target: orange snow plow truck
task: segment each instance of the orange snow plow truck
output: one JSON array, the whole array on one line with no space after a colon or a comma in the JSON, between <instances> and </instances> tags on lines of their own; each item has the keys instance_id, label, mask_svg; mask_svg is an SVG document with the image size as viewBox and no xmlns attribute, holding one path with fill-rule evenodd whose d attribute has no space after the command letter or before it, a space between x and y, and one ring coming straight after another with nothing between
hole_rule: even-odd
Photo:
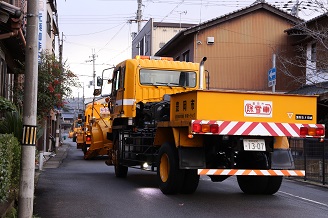
<instances>
[{"instance_id":1,"label":"orange snow plow truck","mask_svg":"<svg viewBox=\"0 0 328 218\"><path fill-rule=\"evenodd\" d=\"M109 107L111 120L111 125L107 134L108 139L113 142L113 148L107 162L113 162L116 177L126 177L129 167L157 172L159 188L164 194L191 193L195 192L198 186L200 176L209 176L213 182L221 182L231 176L237 176L238 185L244 193L253 194L274 194L279 190L284 176L304 176L305 172L295 168L288 141L288 137L315 137L319 140L324 137L325 129L324 125L316 123L316 96L292 95L273 93L247 92L220 90L206 90L204 70L205 57L200 63L174 61L167 58L136 56L136 59L129 59L117 65L113 72L113 77L110 81L112 85Z\"/></svg>"},{"instance_id":2,"label":"orange snow plow truck","mask_svg":"<svg viewBox=\"0 0 328 218\"><path fill-rule=\"evenodd\" d=\"M112 141L107 139L107 133L111 124L109 113L108 106L106 101L100 102L96 102L94 101L86 105L85 111L85 115L84 138L84 142L82 148L84 155L84 159L90 159L99 156L108 155L109 151L112 147Z\"/></svg>"}]
</instances>

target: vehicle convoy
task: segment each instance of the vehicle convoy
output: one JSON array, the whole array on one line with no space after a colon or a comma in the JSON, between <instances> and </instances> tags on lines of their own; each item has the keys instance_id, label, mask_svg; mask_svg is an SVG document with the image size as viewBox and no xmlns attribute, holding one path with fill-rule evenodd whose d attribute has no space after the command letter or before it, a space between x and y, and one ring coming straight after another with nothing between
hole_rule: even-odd
<instances>
[{"instance_id":1,"label":"vehicle convoy","mask_svg":"<svg viewBox=\"0 0 328 218\"><path fill-rule=\"evenodd\" d=\"M316 137L320 139L324 137L325 127L320 124L316 124L316 96L292 95L265 92L248 92L221 90L206 90L204 67L205 58L199 63L174 61L166 58L138 56L134 59L128 59L117 65L113 72L112 85L109 106L111 122L107 136L109 140L113 141L113 148L109 157L114 166L116 177L127 177L128 167L157 171L159 187L164 194L187 193L192 193L196 191L200 175L208 175L213 182L220 182L231 176L236 175L239 186L244 193L253 194L275 194L279 189L284 176L304 176L304 171L295 169L293 160L288 142L288 137Z\"/></svg>"},{"instance_id":2,"label":"vehicle convoy","mask_svg":"<svg viewBox=\"0 0 328 218\"><path fill-rule=\"evenodd\" d=\"M112 147L112 141L107 139L107 133L111 125L111 121L109 115L109 111L108 106L106 102L97 102L93 101L86 105L85 112L85 120L84 137L84 141L82 147L77 146L82 149L84 153L84 159L90 159L102 155L108 155L109 151Z\"/></svg>"},{"instance_id":3,"label":"vehicle convoy","mask_svg":"<svg viewBox=\"0 0 328 218\"><path fill-rule=\"evenodd\" d=\"M84 132L83 127L82 114L79 114L77 119L74 120L71 131L69 133L68 138L72 138L72 141L77 143L77 148L82 148L82 146L85 140L84 139Z\"/></svg>"}]
</instances>

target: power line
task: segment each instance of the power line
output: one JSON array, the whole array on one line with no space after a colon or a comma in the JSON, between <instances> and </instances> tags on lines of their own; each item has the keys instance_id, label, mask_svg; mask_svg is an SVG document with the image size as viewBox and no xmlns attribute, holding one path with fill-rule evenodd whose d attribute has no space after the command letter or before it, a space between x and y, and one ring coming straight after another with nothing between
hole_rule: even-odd
<instances>
[{"instance_id":1,"label":"power line","mask_svg":"<svg viewBox=\"0 0 328 218\"><path fill-rule=\"evenodd\" d=\"M97 53L98 53L102 50L111 42L112 42L112 41L120 32L126 25L127 24L124 25L117 31L115 35L113 35L113 37L100 49L99 49Z\"/></svg>"},{"instance_id":2,"label":"power line","mask_svg":"<svg viewBox=\"0 0 328 218\"><path fill-rule=\"evenodd\" d=\"M99 31L95 32L88 33L82 34L68 35L66 33L66 36L79 36L92 35L100 33L106 32L115 28L123 24L121 23L113 27Z\"/></svg>"}]
</instances>

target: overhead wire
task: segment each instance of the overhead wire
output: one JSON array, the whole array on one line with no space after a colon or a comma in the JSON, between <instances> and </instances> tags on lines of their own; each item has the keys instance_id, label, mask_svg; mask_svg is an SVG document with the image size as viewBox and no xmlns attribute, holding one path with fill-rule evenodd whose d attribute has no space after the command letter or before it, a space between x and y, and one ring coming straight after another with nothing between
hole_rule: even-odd
<instances>
[{"instance_id":1,"label":"overhead wire","mask_svg":"<svg viewBox=\"0 0 328 218\"><path fill-rule=\"evenodd\" d=\"M248 6L256 0L244 1L223 0L219 1L197 0L182 0L178 2L175 0L142 0L147 5L142 5L147 13L142 16L147 19L154 18L160 20L160 22L166 21L175 22L178 20L182 21L184 23L199 23L199 19L196 18L184 17L182 19L177 15L174 14L174 11L183 6L195 6L200 7L200 9L208 7L233 7L237 9ZM112 30L120 26L122 27L113 33L112 36L97 52L98 53L105 49L111 42L113 42L126 25L126 21L131 20L132 16L131 13L124 13L120 14L93 15L91 14L85 15L69 15L63 16L61 25L90 25L117 24L117 22L121 22L113 27L112 27L101 30L94 32L79 34L71 34L66 36L86 36L96 34L103 33L107 31ZM158 16L156 13L154 16L153 11L149 11L149 7L157 4L176 5L164 16ZM101 1L114 2L136 2L136 0L103 0ZM128 46L112 58L110 59L114 59L119 56L125 52L129 49L131 49L131 45ZM266 1L270 4L282 5L285 1ZM66 41L68 43L74 44L78 44L74 42Z\"/></svg>"},{"instance_id":2,"label":"overhead wire","mask_svg":"<svg viewBox=\"0 0 328 218\"><path fill-rule=\"evenodd\" d=\"M121 23L111 28L106 29L99 31L88 33L83 34L79 34L69 35L69 34L65 36L84 36L96 34L101 33L114 29L119 26L123 24Z\"/></svg>"}]
</instances>

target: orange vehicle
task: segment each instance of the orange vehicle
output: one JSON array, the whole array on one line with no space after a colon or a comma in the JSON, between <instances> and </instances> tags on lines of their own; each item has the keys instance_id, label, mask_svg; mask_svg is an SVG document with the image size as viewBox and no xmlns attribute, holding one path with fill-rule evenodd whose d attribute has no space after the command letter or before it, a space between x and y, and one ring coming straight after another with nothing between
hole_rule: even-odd
<instances>
[{"instance_id":1,"label":"orange vehicle","mask_svg":"<svg viewBox=\"0 0 328 218\"><path fill-rule=\"evenodd\" d=\"M117 65L115 69L111 80L112 88L109 107L110 113L110 121L107 136L113 143L108 162L113 162L116 177L126 177L130 167L157 172L159 187L164 194L189 193L195 192L198 186L200 175L209 176L213 182L221 182L231 176L236 176L240 189L244 192L250 194L274 194L279 190L284 176L304 176L305 172L295 168L287 137L313 137L323 139L325 132L325 126L321 124L316 124L316 108L317 96L291 95L267 92L247 92L223 90L206 90L204 70L206 58L199 63L181 62L166 58L138 56L134 59L129 59Z\"/></svg>"},{"instance_id":2,"label":"orange vehicle","mask_svg":"<svg viewBox=\"0 0 328 218\"><path fill-rule=\"evenodd\" d=\"M103 99L102 103L100 100L91 102L86 106L85 113L84 137L82 149L84 153L84 159L90 159L97 156L108 155L109 151L112 147L112 142L106 138L107 133L111 124L111 120L110 119L108 106L107 102Z\"/></svg>"},{"instance_id":3,"label":"orange vehicle","mask_svg":"<svg viewBox=\"0 0 328 218\"><path fill-rule=\"evenodd\" d=\"M84 138L83 129L83 125L82 116L81 113L78 117L78 119L74 120L72 127L69 133L68 138L72 138L73 142L76 142L77 144L77 148L82 148L84 141L83 136Z\"/></svg>"}]
</instances>

